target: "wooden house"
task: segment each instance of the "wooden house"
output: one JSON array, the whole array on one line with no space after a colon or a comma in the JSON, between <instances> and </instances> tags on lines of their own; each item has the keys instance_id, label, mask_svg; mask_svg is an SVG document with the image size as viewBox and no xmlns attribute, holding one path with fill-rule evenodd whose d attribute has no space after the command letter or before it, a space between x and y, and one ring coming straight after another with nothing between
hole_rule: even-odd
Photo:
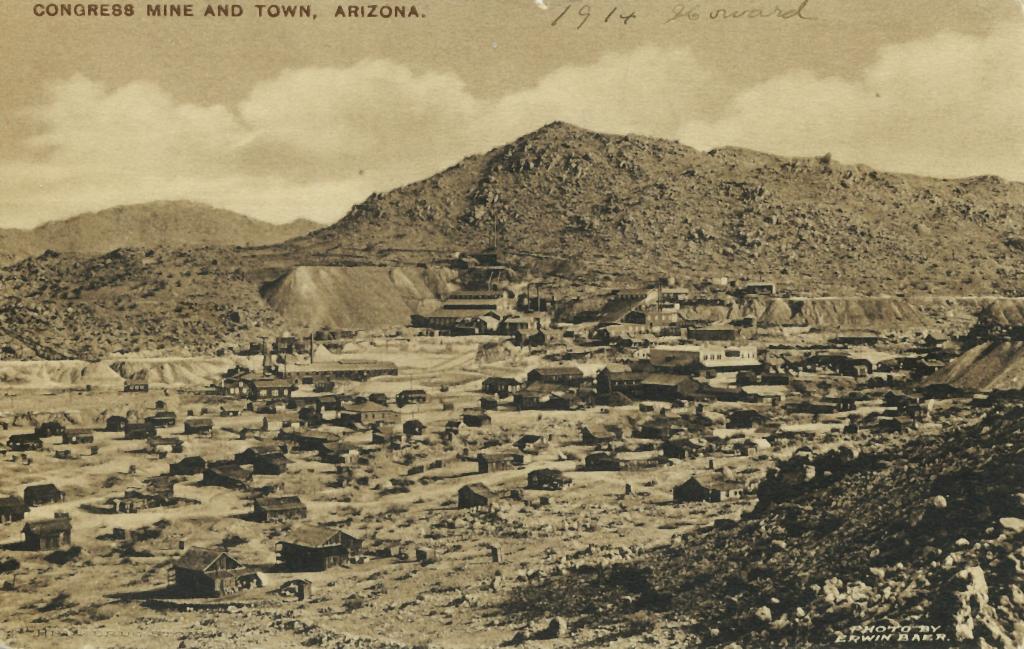
<instances>
[{"instance_id":1,"label":"wooden house","mask_svg":"<svg viewBox=\"0 0 1024 649\"><path fill-rule=\"evenodd\" d=\"M524 453L537 453L548 446L548 439L544 436L533 434L525 434L518 439L513 445Z\"/></svg>"},{"instance_id":2,"label":"wooden house","mask_svg":"<svg viewBox=\"0 0 1024 649\"><path fill-rule=\"evenodd\" d=\"M54 519L29 522L23 527L24 543L26 548L38 551L46 551L55 550L70 545L72 528L70 518L65 515L56 514Z\"/></svg>"},{"instance_id":3,"label":"wooden house","mask_svg":"<svg viewBox=\"0 0 1024 649\"><path fill-rule=\"evenodd\" d=\"M712 502L721 502L742 497L744 491L743 484L736 482L731 482L718 479L709 479L703 483L694 476L673 489L673 499L675 503L708 501Z\"/></svg>"},{"instance_id":4,"label":"wooden house","mask_svg":"<svg viewBox=\"0 0 1024 649\"><path fill-rule=\"evenodd\" d=\"M302 526L293 530L286 539L278 543L277 550L279 560L288 571L322 571L338 565L342 565L360 552L362 539L348 531L324 526Z\"/></svg>"},{"instance_id":5,"label":"wooden house","mask_svg":"<svg viewBox=\"0 0 1024 649\"><path fill-rule=\"evenodd\" d=\"M522 464L522 456L512 453L494 453L488 454L482 453L477 456L478 470L479 473L491 473L515 469Z\"/></svg>"},{"instance_id":6,"label":"wooden house","mask_svg":"<svg viewBox=\"0 0 1024 649\"><path fill-rule=\"evenodd\" d=\"M34 434L16 434L9 437L7 441L7 445L11 450L21 452L35 450L42 450L43 446L43 442L41 438Z\"/></svg>"},{"instance_id":7,"label":"wooden house","mask_svg":"<svg viewBox=\"0 0 1024 649\"><path fill-rule=\"evenodd\" d=\"M421 421L413 419L403 423L403 434L407 437L422 436L425 430L425 426Z\"/></svg>"},{"instance_id":8,"label":"wooden house","mask_svg":"<svg viewBox=\"0 0 1024 649\"><path fill-rule=\"evenodd\" d=\"M503 398L516 393L520 390L522 386L519 381L513 378L503 377L488 377L483 380L482 387L482 391L487 394L491 394Z\"/></svg>"},{"instance_id":9,"label":"wooden house","mask_svg":"<svg viewBox=\"0 0 1024 649\"><path fill-rule=\"evenodd\" d=\"M62 442L65 444L90 444L94 442L94 436L93 431L86 429L71 429L64 432L62 436Z\"/></svg>"},{"instance_id":10,"label":"wooden house","mask_svg":"<svg viewBox=\"0 0 1024 649\"><path fill-rule=\"evenodd\" d=\"M604 424L597 423L593 424L586 424L581 427L581 440L583 444L596 446L610 443L625 436L624 430L621 426L613 424Z\"/></svg>"},{"instance_id":11,"label":"wooden house","mask_svg":"<svg viewBox=\"0 0 1024 649\"><path fill-rule=\"evenodd\" d=\"M204 472L206 468L206 462L202 457L194 456L190 456L170 465L169 469L170 475L196 475Z\"/></svg>"},{"instance_id":12,"label":"wooden house","mask_svg":"<svg viewBox=\"0 0 1024 649\"><path fill-rule=\"evenodd\" d=\"M156 435L155 427L149 423L125 423L124 427L125 439L130 440L142 440L147 439Z\"/></svg>"},{"instance_id":13,"label":"wooden house","mask_svg":"<svg viewBox=\"0 0 1024 649\"><path fill-rule=\"evenodd\" d=\"M152 453L164 455L171 453L181 453L184 449L184 444L182 440L176 437L169 437L157 436L146 439L147 450Z\"/></svg>"},{"instance_id":14,"label":"wooden house","mask_svg":"<svg viewBox=\"0 0 1024 649\"><path fill-rule=\"evenodd\" d=\"M177 422L177 416L175 412L164 410L160 410L144 420L155 428L169 428L175 426Z\"/></svg>"},{"instance_id":15,"label":"wooden house","mask_svg":"<svg viewBox=\"0 0 1024 649\"><path fill-rule=\"evenodd\" d=\"M126 417L118 415L112 415L106 419L104 431L109 432L123 432L128 421Z\"/></svg>"},{"instance_id":16,"label":"wooden house","mask_svg":"<svg viewBox=\"0 0 1024 649\"><path fill-rule=\"evenodd\" d=\"M225 552L220 550L200 547L191 547L173 565L175 587L184 595L198 597L219 597L232 594L262 585L255 570L248 568Z\"/></svg>"},{"instance_id":17,"label":"wooden house","mask_svg":"<svg viewBox=\"0 0 1024 649\"><path fill-rule=\"evenodd\" d=\"M421 404L426 403L428 399L426 391L421 389L412 389L400 391L396 397L396 405L400 408L412 404Z\"/></svg>"},{"instance_id":18,"label":"wooden house","mask_svg":"<svg viewBox=\"0 0 1024 649\"><path fill-rule=\"evenodd\" d=\"M527 477L527 489L554 491L561 490L572 484L572 479L567 477L560 471L556 469L538 469L529 473Z\"/></svg>"},{"instance_id":19,"label":"wooden house","mask_svg":"<svg viewBox=\"0 0 1024 649\"><path fill-rule=\"evenodd\" d=\"M482 427L491 423L491 417L485 412L481 410L467 410L463 412L462 421L466 426L475 427Z\"/></svg>"},{"instance_id":20,"label":"wooden house","mask_svg":"<svg viewBox=\"0 0 1024 649\"><path fill-rule=\"evenodd\" d=\"M258 521L267 522L302 519L307 517L307 509L298 496L280 496L272 497L255 498L253 506L253 518Z\"/></svg>"},{"instance_id":21,"label":"wooden house","mask_svg":"<svg viewBox=\"0 0 1024 649\"><path fill-rule=\"evenodd\" d=\"M253 472L238 465L232 463L209 466L204 470L202 483L205 485L222 487L241 490L247 490L250 485Z\"/></svg>"},{"instance_id":22,"label":"wooden house","mask_svg":"<svg viewBox=\"0 0 1024 649\"><path fill-rule=\"evenodd\" d=\"M24 490L24 502L27 507L32 507L49 504L63 502L65 499L65 494L54 485L50 483L45 484L28 486Z\"/></svg>"},{"instance_id":23,"label":"wooden house","mask_svg":"<svg viewBox=\"0 0 1024 649\"><path fill-rule=\"evenodd\" d=\"M678 437L665 440L662 445L662 452L665 458L682 459L692 459L703 456L705 450L705 445L699 440L695 438L680 438Z\"/></svg>"},{"instance_id":24,"label":"wooden house","mask_svg":"<svg viewBox=\"0 0 1024 649\"><path fill-rule=\"evenodd\" d=\"M283 453L274 453L257 455L252 462L253 473L259 475L281 475L287 472L288 461Z\"/></svg>"},{"instance_id":25,"label":"wooden house","mask_svg":"<svg viewBox=\"0 0 1024 649\"><path fill-rule=\"evenodd\" d=\"M47 421L39 424L34 428L35 435L41 438L50 437L61 437L66 431L65 425L57 421Z\"/></svg>"},{"instance_id":26,"label":"wooden house","mask_svg":"<svg viewBox=\"0 0 1024 649\"><path fill-rule=\"evenodd\" d=\"M360 424L366 426L378 424L394 425L398 423L400 416L398 412L391 410L384 405L370 401L362 403L347 404L339 413L339 420L348 425Z\"/></svg>"},{"instance_id":27,"label":"wooden house","mask_svg":"<svg viewBox=\"0 0 1024 649\"><path fill-rule=\"evenodd\" d=\"M16 496L0 496L0 524L14 522L23 520L28 508L22 499Z\"/></svg>"},{"instance_id":28,"label":"wooden house","mask_svg":"<svg viewBox=\"0 0 1024 649\"><path fill-rule=\"evenodd\" d=\"M214 425L213 420L209 418L191 418L184 421L184 434L206 434L212 432Z\"/></svg>"},{"instance_id":29,"label":"wooden house","mask_svg":"<svg viewBox=\"0 0 1024 649\"><path fill-rule=\"evenodd\" d=\"M485 485L482 483L473 483L462 487L458 491L458 507L461 509L466 509L489 508L497 499L497 495Z\"/></svg>"}]
</instances>

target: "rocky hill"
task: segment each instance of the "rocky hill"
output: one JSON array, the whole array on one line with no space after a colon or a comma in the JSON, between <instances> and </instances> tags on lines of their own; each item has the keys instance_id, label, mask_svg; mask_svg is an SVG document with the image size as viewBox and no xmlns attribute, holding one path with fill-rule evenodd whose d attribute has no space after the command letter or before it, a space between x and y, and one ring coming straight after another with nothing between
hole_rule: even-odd
<instances>
[{"instance_id":1,"label":"rocky hill","mask_svg":"<svg viewBox=\"0 0 1024 649\"><path fill-rule=\"evenodd\" d=\"M319 227L315 222L299 219L281 226L257 220L234 212L188 201L162 201L141 204L121 206L50 222L30 230L0 229L0 261L9 262L40 254L47 250L85 254L102 254L118 248L184 247L210 245L235 246L252 246L278 243L307 233Z\"/></svg>"},{"instance_id":2,"label":"rocky hill","mask_svg":"<svg viewBox=\"0 0 1024 649\"><path fill-rule=\"evenodd\" d=\"M341 257L370 254L397 258L483 248L496 239L506 251L523 253L518 260L552 273L596 281L652 277L670 273L682 278L716 276L773 278L797 290L827 293L931 292L955 295L1019 291L1024 273L1024 185L990 177L944 180L880 172L865 167L840 164L827 156L797 160L729 147L704 153L673 141L597 133L554 122L507 145L468 159L423 181L368 198L336 224L286 244L287 249Z\"/></svg>"},{"instance_id":3,"label":"rocky hill","mask_svg":"<svg viewBox=\"0 0 1024 649\"><path fill-rule=\"evenodd\" d=\"M708 647L831 647L849 634L873 635L856 629L862 626L914 626L915 646L1017 649L1024 644L1024 596L1020 587L1024 553L1024 441L1019 431L1024 409L992 412L974 425L949 424L941 435L915 436L882 452L817 467L816 477L796 488L773 490L763 483L757 511L735 525L708 527L671 545L621 563L581 568L520 589L507 603L507 613L523 622L562 615L576 628L602 628L604 635L592 644L606 646L612 638L633 637L634 644L615 646ZM887 641L875 637L870 646L904 647L894 634ZM918 626L934 627L926 639Z\"/></svg>"},{"instance_id":4,"label":"rocky hill","mask_svg":"<svg viewBox=\"0 0 1024 649\"><path fill-rule=\"evenodd\" d=\"M399 324L414 310L426 308L452 276L443 270L457 252L478 251L496 242L522 277L543 277L563 304L607 286L673 275L683 282L710 277L775 279L791 297L751 302L749 314L766 323L882 329L932 325L936 319L971 317L988 302L962 304L962 296L1013 295L1024 285L1024 185L991 177L941 180L878 172L821 158L791 159L730 148L704 153L672 141L595 133L555 122L512 143L470 158L425 180L368 198L338 223L309 233L309 222L277 227L195 203L158 203L118 208L45 226L30 232L0 233L0 247L22 255L45 249L76 251L29 258L0 271L0 343L6 357L61 358L170 347L211 351L262 328L371 327ZM1010 301L999 310L1004 319L1020 319L1020 306ZM326 267L349 267L340 276ZM838 295L845 300L805 299ZM300 234L279 244L262 244Z\"/></svg>"},{"instance_id":5,"label":"rocky hill","mask_svg":"<svg viewBox=\"0 0 1024 649\"><path fill-rule=\"evenodd\" d=\"M258 285L238 270L244 263L229 250L218 248L188 249L120 249L97 257L51 252L0 269L0 352L6 358L29 358L97 360L111 353L151 350L186 353L209 352L285 327L281 319L260 297Z\"/></svg>"}]
</instances>

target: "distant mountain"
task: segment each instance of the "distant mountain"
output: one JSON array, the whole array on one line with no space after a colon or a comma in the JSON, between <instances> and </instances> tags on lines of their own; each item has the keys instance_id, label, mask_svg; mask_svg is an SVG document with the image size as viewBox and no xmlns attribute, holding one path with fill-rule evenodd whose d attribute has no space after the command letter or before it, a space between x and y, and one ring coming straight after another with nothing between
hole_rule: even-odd
<instances>
[{"instance_id":1,"label":"distant mountain","mask_svg":"<svg viewBox=\"0 0 1024 649\"><path fill-rule=\"evenodd\" d=\"M989 177L943 180L888 173L836 163L827 155L799 160L732 148L704 153L672 141L597 133L555 122L509 144L469 158L424 180L366 199L335 224L314 231L311 223L275 227L196 203L159 203L113 209L37 228L31 249L72 250L33 257L0 270L0 357L97 358L109 353L174 347L210 351L266 333L326 326L369 327L374 323L397 323L425 303L451 275L427 270L449 265L455 253L481 250L496 242L520 277L548 279L562 306L607 286L673 276L682 284L709 277L772 279L795 295L760 315L767 321L863 323L857 326L924 323L967 308L946 296L1019 294L1024 285L1024 184ZM885 296L895 301L857 299L834 305L801 299L808 296ZM392 272L323 272L322 266L389 266ZM929 295L931 300L913 307L900 303L902 294ZM235 244L261 244L275 237L279 244L234 249ZM423 267L412 280L400 269Z\"/></svg>"},{"instance_id":2,"label":"distant mountain","mask_svg":"<svg viewBox=\"0 0 1024 649\"><path fill-rule=\"evenodd\" d=\"M505 251L521 253L518 260L548 273L595 282L673 274L681 279L712 276L771 278L797 290L824 293L932 292L956 295L1021 290L1024 271L1024 184L992 177L946 180L879 172L866 167L838 164L827 155L799 160L730 147L704 153L676 142L645 137L599 134L557 121L489 152L469 158L425 180L370 197L334 225L283 245L282 249L346 258L362 256L411 261L418 250L424 255L484 248L496 239Z\"/></svg>"},{"instance_id":3,"label":"distant mountain","mask_svg":"<svg viewBox=\"0 0 1024 649\"><path fill-rule=\"evenodd\" d=\"M101 254L120 248L187 247L209 245L232 246L255 246L277 243L307 233L321 226L311 221L300 219L281 225L264 222L227 210L191 201L161 201L115 207L96 212L83 214L64 220L50 222L30 230L14 229L0 229L0 261L9 262L37 255L47 250L85 254Z\"/></svg>"}]
</instances>

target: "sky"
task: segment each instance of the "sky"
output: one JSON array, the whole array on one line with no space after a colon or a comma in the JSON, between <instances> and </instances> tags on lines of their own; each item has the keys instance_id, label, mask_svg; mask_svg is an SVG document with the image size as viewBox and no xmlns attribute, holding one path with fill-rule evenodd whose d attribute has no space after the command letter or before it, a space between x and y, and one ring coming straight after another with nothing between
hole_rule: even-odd
<instances>
[{"instance_id":1,"label":"sky","mask_svg":"<svg viewBox=\"0 0 1024 649\"><path fill-rule=\"evenodd\" d=\"M943 178L990 174L1024 182L1024 4L1017 0L810 0L792 17L802 0L726 0L683 2L676 0L430 0L401 3L423 15L413 18L334 17L338 3L308 0L316 19L258 17L252 0L240 0L245 15L235 18L152 18L144 16L147 3L131 1L137 15L129 17L37 17L35 0L0 2L0 200L0 227L26 227L120 204L177 199L198 200L273 222L303 218L332 223L369 195L422 178L558 119L603 132L642 134L673 139L704 150L730 144L794 157L831 153L836 161ZM724 19L720 10L748 13ZM209 3L193 2L197 14Z\"/></svg>"}]
</instances>

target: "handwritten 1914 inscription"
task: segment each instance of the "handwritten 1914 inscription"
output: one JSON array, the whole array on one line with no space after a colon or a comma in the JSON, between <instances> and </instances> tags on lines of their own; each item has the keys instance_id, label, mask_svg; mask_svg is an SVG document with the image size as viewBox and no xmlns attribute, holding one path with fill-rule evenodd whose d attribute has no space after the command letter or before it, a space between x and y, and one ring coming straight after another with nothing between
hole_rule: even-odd
<instances>
[{"instance_id":1,"label":"handwritten 1914 inscription","mask_svg":"<svg viewBox=\"0 0 1024 649\"><path fill-rule=\"evenodd\" d=\"M618 5L603 5L596 3L566 3L551 22L551 27L568 26L582 29L587 26L600 24L626 26L650 20L663 24L683 22L690 23L701 21L724 22L724 21L761 19L790 20L816 20L809 10L810 0L803 0L798 4L787 8L779 5L767 6L753 6L726 8L720 7L710 7L696 3L683 3L658 10L652 9L643 14L635 8L624 8Z\"/></svg>"}]
</instances>

